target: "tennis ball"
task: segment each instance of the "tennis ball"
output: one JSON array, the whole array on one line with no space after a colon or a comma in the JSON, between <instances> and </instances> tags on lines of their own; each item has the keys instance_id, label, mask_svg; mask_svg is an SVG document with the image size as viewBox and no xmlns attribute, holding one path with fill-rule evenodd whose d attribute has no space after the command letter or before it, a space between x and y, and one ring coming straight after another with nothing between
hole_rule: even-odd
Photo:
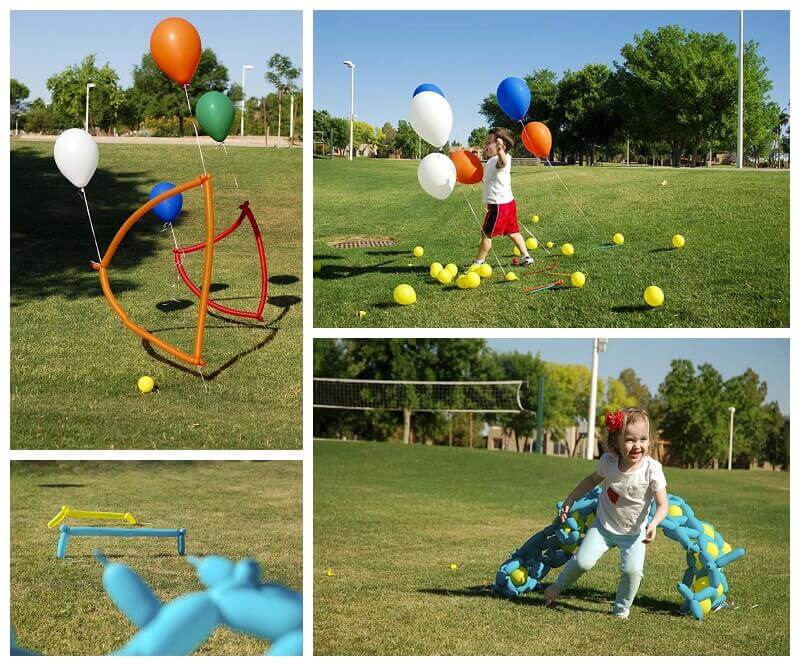
<instances>
[{"instance_id":1,"label":"tennis ball","mask_svg":"<svg viewBox=\"0 0 800 666\"><path fill-rule=\"evenodd\" d=\"M437 275L437 279L440 283L444 285L448 284L453 280L454 274L450 272L446 267Z\"/></svg>"},{"instance_id":2,"label":"tennis ball","mask_svg":"<svg viewBox=\"0 0 800 666\"><path fill-rule=\"evenodd\" d=\"M519 257L521 256L521 253L518 247L517 248L516 245L513 248L513 252L514 256Z\"/></svg>"},{"instance_id":3,"label":"tennis ball","mask_svg":"<svg viewBox=\"0 0 800 666\"><path fill-rule=\"evenodd\" d=\"M679 517L683 515L683 511L682 511L681 507L675 504L673 504L668 506L668 515L674 517Z\"/></svg>"},{"instance_id":4,"label":"tennis ball","mask_svg":"<svg viewBox=\"0 0 800 666\"><path fill-rule=\"evenodd\" d=\"M703 576L696 579L692 586L692 591L699 592L703 590L711 585L709 578L707 576ZM723 587L721 583L716 589L717 596L723 595Z\"/></svg>"},{"instance_id":5,"label":"tennis ball","mask_svg":"<svg viewBox=\"0 0 800 666\"><path fill-rule=\"evenodd\" d=\"M525 567L520 567L513 571L510 576L511 581L515 586L519 586L524 585L527 581L528 577L528 573Z\"/></svg>"},{"instance_id":6,"label":"tennis ball","mask_svg":"<svg viewBox=\"0 0 800 666\"><path fill-rule=\"evenodd\" d=\"M457 277L456 283L457 287L461 289L465 289L468 288L467 280L467 276L468 275L464 274Z\"/></svg>"},{"instance_id":7,"label":"tennis ball","mask_svg":"<svg viewBox=\"0 0 800 666\"><path fill-rule=\"evenodd\" d=\"M143 394L147 394L153 391L156 385L155 381L152 377L148 376L143 376L138 379L137 384L137 388L139 392Z\"/></svg>"},{"instance_id":8,"label":"tennis ball","mask_svg":"<svg viewBox=\"0 0 800 666\"><path fill-rule=\"evenodd\" d=\"M575 251L573 245L570 243L564 243L561 248L562 254L565 256L571 256L573 255Z\"/></svg>"},{"instance_id":9,"label":"tennis ball","mask_svg":"<svg viewBox=\"0 0 800 666\"><path fill-rule=\"evenodd\" d=\"M552 249L554 246L554 242L552 241L548 241L545 245L546 248L548 249Z\"/></svg>"},{"instance_id":10,"label":"tennis ball","mask_svg":"<svg viewBox=\"0 0 800 666\"><path fill-rule=\"evenodd\" d=\"M417 298L415 290L409 284L399 284L393 291L393 297L396 303L403 305L410 305L416 302Z\"/></svg>"},{"instance_id":11,"label":"tennis ball","mask_svg":"<svg viewBox=\"0 0 800 666\"><path fill-rule=\"evenodd\" d=\"M699 603L703 616L705 616L709 614L711 610L712 602L710 598L707 598L700 602Z\"/></svg>"},{"instance_id":12,"label":"tennis ball","mask_svg":"<svg viewBox=\"0 0 800 666\"><path fill-rule=\"evenodd\" d=\"M685 239L681 234L677 234L672 237L672 245L676 248L680 248L684 247L685 243Z\"/></svg>"},{"instance_id":13,"label":"tennis ball","mask_svg":"<svg viewBox=\"0 0 800 666\"><path fill-rule=\"evenodd\" d=\"M586 278L585 274L579 271L571 273L570 280L572 286L578 288L582 288L586 282Z\"/></svg>"},{"instance_id":14,"label":"tennis ball","mask_svg":"<svg viewBox=\"0 0 800 666\"><path fill-rule=\"evenodd\" d=\"M510 271L506 273L505 277L506 281L517 281L519 278L514 272Z\"/></svg>"},{"instance_id":15,"label":"tennis ball","mask_svg":"<svg viewBox=\"0 0 800 666\"><path fill-rule=\"evenodd\" d=\"M443 269L442 263L437 262L433 262L430 267L429 273L432 278L437 279L438 275Z\"/></svg>"},{"instance_id":16,"label":"tennis ball","mask_svg":"<svg viewBox=\"0 0 800 666\"><path fill-rule=\"evenodd\" d=\"M491 265L485 263L480 265L477 271L476 271L481 278L487 278L491 277L493 272Z\"/></svg>"},{"instance_id":17,"label":"tennis ball","mask_svg":"<svg viewBox=\"0 0 800 666\"><path fill-rule=\"evenodd\" d=\"M722 551L721 551L723 555L728 553L732 551L732 547L731 546L728 542L724 542L723 544Z\"/></svg>"},{"instance_id":18,"label":"tennis ball","mask_svg":"<svg viewBox=\"0 0 800 666\"><path fill-rule=\"evenodd\" d=\"M458 267L453 263L448 263L444 268L451 274L451 278L455 277L458 273Z\"/></svg>"},{"instance_id":19,"label":"tennis ball","mask_svg":"<svg viewBox=\"0 0 800 666\"><path fill-rule=\"evenodd\" d=\"M316 273L320 272L322 266L321 261L315 260L316 261L313 261L312 269L313 267L313 272Z\"/></svg>"},{"instance_id":20,"label":"tennis ball","mask_svg":"<svg viewBox=\"0 0 800 666\"><path fill-rule=\"evenodd\" d=\"M326 572L326 576L331 577L335 576L334 575L334 573L332 569L328 569Z\"/></svg>"},{"instance_id":21,"label":"tennis ball","mask_svg":"<svg viewBox=\"0 0 800 666\"><path fill-rule=\"evenodd\" d=\"M622 234L618 232L613 235L612 240L615 245L621 245L623 244L625 240L623 234Z\"/></svg>"},{"instance_id":22,"label":"tennis ball","mask_svg":"<svg viewBox=\"0 0 800 666\"><path fill-rule=\"evenodd\" d=\"M475 271L466 273L466 280L467 288L476 288L480 285L481 281L481 277L477 271Z\"/></svg>"},{"instance_id":23,"label":"tennis ball","mask_svg":"<svg viewBox=\"0 0 800 666\"><path fill-rule=\"evenodd\" d=\"M705 522L702 523L703 529L706 535L713 539L715 537L715 533L713 527L709 523Z\"/></svg>"},{"instance_id":24,"label":"tennis ball","mask_svg":"<svg viewBox=\"0 0 800 666\"><path fill-rule=\"evenodd\" d=\"M424 249L420 246L416 246L413 250L413 255L416 257L422 257L424 253Z\"/></svg>"},{"instance_id":25,"label":"tennis ball","mask_svg":"<svg viewBox=\"0 0 800 666\"><path fill-rule=\"evenodd\" d=\"M468 272L478 271L480 267L480 264L473 264L469 267Z\"/></svg>"},{"instance_id":26,"label":"tennis ball","mask_svg":"<svg viewBox=\"0 0 800 666\"><path fill-rule=\"evenodd\" d=\"M644 291L644 300L651 308L660 307L664 301L664 293L658 286L652 285Z\"/></svg>"},{"instance_id":27,"label":"tennis ball","mask_svg":"<svg viewBox=\"0 0 800 666\"><path fill-rule=\"evenodd\" d=\"M706 544L705 550L708 555L715 559L719 556L719 550L715 543L710 542Z\"/></svg>"},{"instance_id":28,"label":"tennis ball","mask_svg":"<svg viewBox=\"0 0 800 666\"><path fill-rule=\"evenodd\" d=\"M527 249L530 250L536 250L538 247L538 240L532 237L528 237L530 238L527 238L525 244Z\"/></svg>"},{"instance_id":29,"label":"tennis ball","mask_svg":"<svg viewBox=\"0 0 800 666\"><path fill-rule=\"evenodd\" d=\"M531 222L534 223L538 223L540 218L539 217L539 216L534 214L534 215L531 216Z\"/></svg>"},{"instance_id":30,"label":"tennis ball","mask_svg":"<svg viewBox=\"0 0 800 666\"><path fill-rule=\"evenodd\" d=\"M450 570L453 571L457 570L458 566L456 565L458 564L452 563L450 565Z\"/></svg>"}]
</instances>

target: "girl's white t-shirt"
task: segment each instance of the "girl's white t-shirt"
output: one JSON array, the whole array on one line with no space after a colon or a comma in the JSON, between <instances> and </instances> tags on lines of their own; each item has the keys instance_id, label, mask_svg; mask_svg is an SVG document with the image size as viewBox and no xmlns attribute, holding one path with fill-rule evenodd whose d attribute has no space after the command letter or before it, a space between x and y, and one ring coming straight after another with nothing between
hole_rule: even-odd
<instances>
[{"instance_id":1,"label":"girl's white t-shirt","mask_svg":"<svg viewBox=\"0 0 800 666\"><path fill-rule=\"evenodd\" d=\"M487 162L484 168L483 181L483 203L496 204L504 204L513 201L514 197L511 188L511 156L506 153L506 165L501 169L497 169L497 156L491 157Z\"/></svg>"},{"instance_id":2,"label":"girl's white t-shirt","mask_svg":"<svg viewBox=\"0 0 800 666\"><path fill-rule=\"evenodd\" d=\"M620 472L618 465L618 456L605 453L600 458L594 472L603 479L597 514L597 521L606 531L619 535L628 535L640 532L646 522L651 504L657 491L666 488L666 481L661 464L649 456L644 457L638 466L627 472Z\"/></svg>"}]
</instances>

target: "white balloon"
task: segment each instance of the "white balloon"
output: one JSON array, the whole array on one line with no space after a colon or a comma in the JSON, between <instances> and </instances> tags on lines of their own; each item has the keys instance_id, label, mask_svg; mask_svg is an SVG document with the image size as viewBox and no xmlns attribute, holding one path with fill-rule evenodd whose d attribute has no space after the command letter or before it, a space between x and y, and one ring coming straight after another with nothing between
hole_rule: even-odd
<instances>
[{"instance_id":1,"label":"white balloon","mask_svg":"<svg viewBox=\"0 0 800 666\"><path fill-rule=\"evenodd\" d=\"M443 146L448 140L452 129L453 117L450 105L442 95L432 91L423 91L412 98L410 110L410 123L419 136L427 142L438 148Z\"/></svg>"},{"instance_id":2,"label":"white balloon","mask_svg":"<svg viewBox=\"0 0 800 666\"><path fill-rule=\"evenodd\" d=\"M65 131L57 138L54 148L54 158L60 172L77 188L84 188L92 178L97 167L99 156L98 147L92 136L82 129L73 128Z\"/></svg>"},{"instance_id":3,"label":"white balloon","mask_svg":"<svg viewBox=\"0 0 800 666\"><path fill-rule=\"evenodd\" d=\"M422 159L418 168L418 180L423 189L432 196L441 200L447 199L454 189L456 182L456 170L455 166L450 158L440 153L431 153Z\"/></svg>"}]
</instances>

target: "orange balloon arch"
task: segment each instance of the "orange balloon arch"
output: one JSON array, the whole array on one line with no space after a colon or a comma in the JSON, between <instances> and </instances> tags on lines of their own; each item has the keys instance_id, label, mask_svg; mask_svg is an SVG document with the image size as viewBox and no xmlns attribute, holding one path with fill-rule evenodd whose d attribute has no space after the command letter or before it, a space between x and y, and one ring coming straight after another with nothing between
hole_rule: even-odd
<instances>
[{"instance_id":1,"label":"orange balloon arch","mask_svg":"<svg viewBox=\"0 0 800 666\"><path fill-rule=\"evenodd\" d=\"M198 67L202 51L200 35L194 26L184 19L177 17L170 17L159 22L152 32L150 40L150 51L158 67L173 80L182 85L188 84Z\"/></svg>"},{"instance_id":2,"label":"orange balloon arch","mask_svg":"<svg viewBox=\"0 0 800 666\"><path fill-rule=\"evenodd\" d=\"M550 131L544 123L536 121L525 125L522 131L522 141L527 150L534 155L542 159L548 159L552 145L552 137Z\"/></svg>"},{"instance_id":3,"label":"orange balloon arch","mask_svg":"<svg viewBox=\"0 0 800 666\"><path fill-rule=\"evenodd\" d=\"M450 160L455 164L456 172L457 182L464 184L475 184L481 182L483 178L483 170L482 165L479 159L475 154L468 150L460 149L450 153Z\"/></svg>"}]
</instances>

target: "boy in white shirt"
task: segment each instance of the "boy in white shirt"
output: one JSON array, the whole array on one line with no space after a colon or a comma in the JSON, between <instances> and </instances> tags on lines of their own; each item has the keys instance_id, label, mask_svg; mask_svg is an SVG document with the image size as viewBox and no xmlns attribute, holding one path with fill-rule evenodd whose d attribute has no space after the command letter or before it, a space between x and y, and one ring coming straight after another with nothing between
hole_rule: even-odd
<instances>
[{"instance_id":1,"label":"boy in white shirt","mask_svg":"<svg viewBox=\"0 0 800 666\"><path fill-rule=\"evenodd\" d=\"M520 266L527 266L533 264L524 240L519 230L515 200L511 188L511 156L506 152L514 146L513 134L505 128L493 128L487 136L485 151L489 158L484 168L483 181L483 201L487 208L482 230L482 237L474 264L483 264L492 245L492 238L499 236L509 236L521 253Z\"/></svg>"}]
</instances>

